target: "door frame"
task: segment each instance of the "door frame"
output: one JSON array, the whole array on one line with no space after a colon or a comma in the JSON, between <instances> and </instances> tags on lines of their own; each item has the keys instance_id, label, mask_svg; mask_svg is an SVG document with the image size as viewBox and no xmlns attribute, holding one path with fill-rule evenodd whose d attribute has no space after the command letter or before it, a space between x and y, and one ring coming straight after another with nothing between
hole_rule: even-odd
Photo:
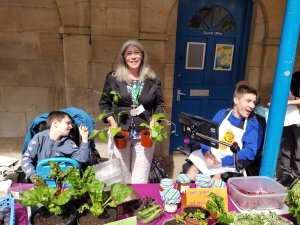
<instances>
[{"instance_id":1,"label":"door frame","mask_svg":"<svg viewBox=\"0 0 300 225\"><path fill-rule=\"evenodd\" d=\"M245 79L245 74L247 59L249 43L251 28L253 8L253 0L246 0L245 6L246 8L245 13L246 11L245 17L243 37L242 36L240 48L245 49L241 52L240 59L240 63L237 69L238 75L238 81ZM174 103L176 103L176 97L178 86L177 75L180 71L179 67L180 59L179 60L180 54L179 56L180 41L184 38L177 38L181 36L181 32L182 26L186 26L184 24L180 23L182 16L184 0L178 0L178 9L177 20L176 43L175 55L174 76L173 90L172 103L173 101L171 115L172 121L177 121L177 115L175 115L176 110L174 108ZM171 155L175 151L177 146L174 146L174 138L176 138L175 134L171 134L170 139L169 151ZM206 4L214 3L214 0L208 0ZM181 130L181 127L177 127L177 130Z\"/></svg>"}]
</instances>

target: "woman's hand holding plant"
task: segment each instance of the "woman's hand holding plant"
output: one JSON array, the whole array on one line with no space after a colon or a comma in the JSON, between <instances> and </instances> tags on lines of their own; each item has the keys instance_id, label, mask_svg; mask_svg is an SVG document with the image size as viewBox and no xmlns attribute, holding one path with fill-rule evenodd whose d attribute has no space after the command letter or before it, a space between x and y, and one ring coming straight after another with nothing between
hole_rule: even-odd
<instances>
[{"instance_id":1,"label":"woman's hand holding plant","mask_svg":"<svg viewBox=\"0 0 300 225\"><path fill-rule=\"evenodd\" d=\"M118 126L118 125L115 120L113 116L109 116L107 119L107 120L109 123L110 124L110 128L117 128Z\"/></svg>"}]
</instances>

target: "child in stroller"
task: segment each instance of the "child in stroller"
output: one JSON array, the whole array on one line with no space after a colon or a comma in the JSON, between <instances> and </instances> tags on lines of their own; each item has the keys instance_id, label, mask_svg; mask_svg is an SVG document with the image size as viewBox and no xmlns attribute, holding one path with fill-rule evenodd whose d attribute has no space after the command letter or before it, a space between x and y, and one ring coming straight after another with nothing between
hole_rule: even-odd
<instances>
[{"instance_id":1,"label":"child in stroller","mask_svg":"<svg viewBox=\"0 0 300 225\"><path fill-rule=\"evenodd\" d=\"M80 109L76 108L67 108L59 111L56 113L60 114L59 112L61 111L63 115L68 115L71 117L70 119L66 118L73 126L68 135L72 141L70 143L74 143L78 146L82 146L81 140L80 133L85 135L85 142L87 142L87 133L85 134L84 130L88 130L89 134L94 128L94 120L84 111ZM28 150L28 145L30 141L34 136L36 134L48 128L46 123L49 113L45 113L36 117L32 122L29 127L27 135L24 142L23 149L23 156L22 161L27 161L23 159L26 158L26 150ZM86 166L96 164L100 162L100 157L97 150L95 148L95 144L93 140L90 140L87 147L90 149L88 157L88 163L82 163L81 168L84 170ZM81 125L84 125L79 128L77 128ZM24 165L22 165L24 170ZM83 160L86 161L86 159Z\"/></svg>"}]
</instances>

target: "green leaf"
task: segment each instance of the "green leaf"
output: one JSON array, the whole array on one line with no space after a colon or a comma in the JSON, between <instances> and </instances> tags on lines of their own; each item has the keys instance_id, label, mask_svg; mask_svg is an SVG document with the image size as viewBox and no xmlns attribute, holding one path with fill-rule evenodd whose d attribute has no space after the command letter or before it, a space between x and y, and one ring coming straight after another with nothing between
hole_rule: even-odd
<instances>
[{"instance_id":1,"label":"green leaf","mask_svg":"<svg viewBox=\"0 0 300 225\"><path fill-rule=\"evenodd\" d=\"M112 113L106 113L106 111L104 111L98 115L95 119L95 122L101 121L110 114Z\"/></svg>"},{"instance_id":2,"label":"green leaf","mask_svg":"<svg viewBox=\"0 0 300 225\"><path fill-rule=\"evenodd\" d=\"M150 130L152 131L151 134L151 138L156 139L157 135L158 137L158 132L154 130Z\"/></svg>"},{"instance_id":3,"label":"green leaf","mask_svg":"<svg viewBox=\"0 0 300 225\"><path fill-rule=\"evenodd\" d=\"M89 210L90 208L88 204L86 203L85 203L79 207L78 212L82 213L86 210Z\"/></svg>"},{"instance_id":4,"label":"green leaf","mask_svg":"<svg viewBox=\"0 0 300 225\"><path fill-rule=\"evenodd\" d=\"M150 128L149 124L143 123L141 123L140 126L145 127L149 129Z\"/></svg>"},{"instance_id":5,"label":"green leaf","mask_svg":"<svg viewBox=\"0 0 300 225\"><path fill-rule=\"evenodd\" d=\"M121 128L119 127L115 128L111 128L110 131L111 136L114 137L117 133L121 131Z\"/></svg>"},{"instance_id":6,"label":"green leaf","mask_svg":"<svg viewBox=\"0 0 300 225\"><path fill-rule=\"evenodd\" d=\"M100 216L104 211L104 209L100 203L95 203L97 204L92 205L90 208L91 213L96 216Z\"/></svg>"},{"instance_id":7,"label":"green leaf","mask_svg":"<svg viewBox=\"0 0 300 225\"><path fill-rule=\"evenodd\" d=\"M110 195L119 203L123 201L131 194L133 190L132 187L126 185L121 183L113 183L111 187L111 193Z\"/></svg>"},{"instance_id":8,"label":"green leaf","mask_svg":"<svg viewBox=\"0 0 300 225\"><path fill-rule=\"evenodd\" d=\"M80 174L77 168L76 167L72 167L72 171L71 169L67 177L68 178L66 178L73 188L76 188L80 186Z\"/></svg>"},{"instance_id":9,"label":"green leaf","mask_svg":"<svg viewBox=\"0 0 300 225\"><path fill-rule=\"evenodd\" d=\"M98 137L101 141L106 142L108 141L108 138L105 132L104 131L100 131L102 132L99 132Z\"/></svg>"},{"instance_id":10,"label":"green leaf","mask_svg":"<svg viewBox=\"0 0 300 225\"><path fill-rule=\"evenodd\" d=\"M60 189L56 188L50 187L44 187L46 186L42 187L37 187L36 189L25 191L21 193L21 199L18 200L19 203L26 206L36 206L37 204L41 204L47 207L55 197L56 192Z\"/></svg>"},{"instance_id":11,"label":"green leaf","mask_svg":"<svg viewBox=\"0 0 300 225\"><path fill-rule=\"evenodd\" d=\"M156 138L157 143L158 142L161 142L163 139L162 135L158 135Z\"/></svg>"},{"instance_id":12,"label":"green leaf","mask_svg":"<svg viewBox=\"0 0 300 225\"><path fill-rule=\"evenodd\" d=\"M56 216L62 215L63 214L63 210L61 206L57 205L52 205L54 204L50 205L51 206L47 207L50 213Z\"/></svg>"},{"instance_id":13,"label":"green leaf","mask_svg":"<svg viewBox=\"0 0 300 225\"><path fill-rule=\"evenodd\" d=\"M88 138L90 139L94 139L98 134L100 131L95 129L90 133L90 134Z\"/></svg>"},{"instance_id":14,"label":"green leaf","mask_svg":"<svg viewBox=\"0 0 300 225\"><path fill-rule=\"evenodd\" d=\"M117 103L119 101L119 97L120 99L121 97L118 92L114 91L110 91L110 95L112 95L113 101L115 103Z\"/></svg>"},{"instance_id":15,"label":"green leaf","mask_svg":"<svg viewBox=\"0 0 300 225\"><path fill-rule=\"evenodd\" d=\"M165 139L167 139L169 135L168 136L168 132L164 132L163 136L164 136Z\"/></svg>"},{"instance_id":16,"label":"green leaf","mask_svg":"<svg viewBox=\"0 0 300 225\"><path fill-rule=\"evenodd\" d=\"M64 190L57 198L52 201L54 204L62 206L66 204L70 201L72 196L74 193L74 189L66 189L68 190Z\"/></svg>"},{"instance_id":17,"label":"green leaf","mask_svg":"<svg viewBox=\"0 0 300 225\"><path fill-rule=\"evenodd\" d=\"M152 119L158 120L161 119L165 118L165 117L164 113L157 113L159 114L154 114L152 115Z\"/></svg>"}]
</instances>

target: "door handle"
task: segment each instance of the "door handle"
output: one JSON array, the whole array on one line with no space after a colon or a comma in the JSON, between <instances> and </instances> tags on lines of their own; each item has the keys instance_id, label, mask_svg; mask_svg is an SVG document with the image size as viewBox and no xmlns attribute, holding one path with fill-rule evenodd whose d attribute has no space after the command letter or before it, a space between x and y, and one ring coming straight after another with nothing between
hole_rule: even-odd
<instances>
[{"instance_id":1,"label":"door handle","mask_svg":"<svg viewBox=\"0 0 300 225\"><path fill-rule=\"evenodd\" d=\"M180 101L180 96L182 95L183 96L187 95L184 93L183 94L179 88L177 91L177 94L176 101Z\"/></svg>"}]
</instances>

